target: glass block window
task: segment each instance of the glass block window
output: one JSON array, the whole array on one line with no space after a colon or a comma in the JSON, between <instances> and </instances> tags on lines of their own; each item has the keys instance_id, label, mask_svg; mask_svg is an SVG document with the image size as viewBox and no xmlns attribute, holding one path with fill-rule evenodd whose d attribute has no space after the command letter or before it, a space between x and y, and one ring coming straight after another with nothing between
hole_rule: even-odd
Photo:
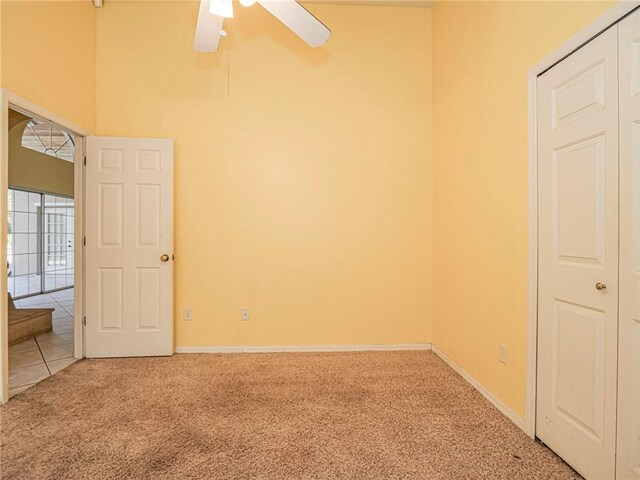
<instances>
[{"instance_id":1,"label":"glass block window","mask_svg":"<svg viewBox=\"0 0 640 480\"><path fill-rule=\"evenodd\" d=\"M74 282L73 273L74 233L74 206L73 199L51 195L44 195L44 264L45 280L44 290L48 291L73 286Z\"/></svg>"},{"instance_id":2,"label":"glass block window","mask_svg":"<svg viewBox=\"0 0 640 480\"><path fill-rule=\"evenodd\" d=\"M18 297L41 292L39 263L38 258L39 250L38 239L40 232L38 220L38 215L41 205L41 194L9 189L8 198L8 228L7 251L9 266L8 289L13 297Z\"/></svg>"},{"instance_id":3,"label":"glass block window","mask_svg":"<svg viewBox=\"0 0 640 480\"><path fill-rule=\"evenodd\" d=\"M53 213L46 213L47 229L47 266L58 266L66 264L66 257L64 254L65 220L63 214Z\"/></svg>"},{"instance_id":4,"label":"glass block window","mask_svg":"<svg viewBox=\"0 0 640 480\"><path fill-rule=\"evenodd\" d=\"M14 189L9 189L7 203L8 210L7 249L7 257L9 265L8 290L14 299L72 286L74 282L73 267L74 241L74 206L73 199Z\"/></svg>"}]
</instances>

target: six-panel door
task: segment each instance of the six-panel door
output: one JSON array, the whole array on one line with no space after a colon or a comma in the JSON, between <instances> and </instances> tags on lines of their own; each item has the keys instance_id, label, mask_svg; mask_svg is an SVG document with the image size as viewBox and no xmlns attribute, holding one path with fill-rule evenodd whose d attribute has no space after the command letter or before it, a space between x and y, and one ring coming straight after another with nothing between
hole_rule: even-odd
<instances>
[{"instance_id":1,"label":"six-panel door","mask_svg":"<svg viewBox=\"0 0 640 480\"><path fill-rule=\"evenodd\" d=\"M87 357L105 357L171 355L173 351L173 148L172 140L104 137L89 137L87 141L86 200L86 351Z\"/></svg>"},{"instance_id":2,"label":"six-panel door","mask_svg":"<svg viewBox=\"0 0 640 480\"><path fill-rule=\"evenodd\" d=\"M618 110L617 27L613 27L538 78L538 170L539 200L538 385L536 431L538 436L587 479L615 478L618 284Z\"/></svg>"}]
</instances>

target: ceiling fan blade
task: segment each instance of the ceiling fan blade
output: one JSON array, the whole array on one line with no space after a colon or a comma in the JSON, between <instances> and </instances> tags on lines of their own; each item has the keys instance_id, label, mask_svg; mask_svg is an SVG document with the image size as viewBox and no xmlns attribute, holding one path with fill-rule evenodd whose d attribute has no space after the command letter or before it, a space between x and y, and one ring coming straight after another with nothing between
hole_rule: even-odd
<instances>
[{"instance_id":1,"label":"ceiling fan blade","mask_svg":"<svg viewBox=\"0 0 640 480\"><path fill-rule=\"evenodd\" d=\"M220 35L223 25L224 18L215 15L209 14L209 0L201 0L195 35L194 42L194 50L205 53L218 51Z\"/></svg>"},{"instance_id":2,"label":"ceiling fan blade","mask_svg":"<svg viewBox=\"0 0 640 480\"><path fill-rule=\"evenodd\" d=\"M325 44L332 32L301 5L294 0L257 0L258 3L289 28L312 47L318 47Z\"/></svg>"}]
</instances>

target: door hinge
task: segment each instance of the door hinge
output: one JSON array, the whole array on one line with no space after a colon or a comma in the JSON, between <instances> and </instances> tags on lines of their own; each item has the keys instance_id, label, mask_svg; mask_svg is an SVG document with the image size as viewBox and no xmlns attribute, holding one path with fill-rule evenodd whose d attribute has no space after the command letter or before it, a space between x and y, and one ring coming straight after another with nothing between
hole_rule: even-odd
<instances>
[{"instance_id":1,"label":"door hinge","mask_svg":"<svg viewBox=\"0 0 640 480\"><path fill-rule=\"evenodd\" d=\"M86 236L83 236L83 246L86 246Z\"/></svg>"},{"instance_id":2,"label":"door hinge","mask_svg":"<svg viewBox=\"0 0 640 480\"><path fill-rule=\"evenodd\" d=\"M86 326L86 316L84 316L82 322L83 326Z\"/></svg>"},{"instance_id":3,"label":"door hinge","mask_svg":"<svg viewBox=\"0 0 640 480\"><path fill-rule=\"evenodd\" d=\"M87 164L87 158L85 155L83 161L84 166L88 165Z\"/></svg>"}]
</instances>

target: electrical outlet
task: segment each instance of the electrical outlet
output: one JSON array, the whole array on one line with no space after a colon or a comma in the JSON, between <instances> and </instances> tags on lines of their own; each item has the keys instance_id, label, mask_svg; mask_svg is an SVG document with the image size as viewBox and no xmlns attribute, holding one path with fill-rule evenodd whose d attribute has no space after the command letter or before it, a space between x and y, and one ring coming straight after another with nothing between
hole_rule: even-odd
<instances>
[{"instance_id":1,"label":"electrical outlet","mask_svg":"<svg viewBox=\"0 0 640 480\"><path fill-rule=\"evenodd\" d=\"M499 344L498 347L498 358L501 363L506 364L508 363L508 351L507 346L503 344Z\"/></svg>"},{"instance_id":2,"label":"electrical outlet","mask_svg":"<svg viewBox=\"0 0 640 480\"><path fill-rule=\"evenodd\" d=\"M247 307L241 309L241 320L246 321L247 321L250 319L250 315L249 308Z\"/></svg>"},{"instance_id":3,"label":"electrical outlet","mask_svg":"<svg viewBox=\"0 0 640 480\"><path fill-rule=\"evenodd\" d=\"M184 308L183 311L183 320L187 321L191 321L192 319L192 310L189 308Z\"/></svg>"}]
</instances>

